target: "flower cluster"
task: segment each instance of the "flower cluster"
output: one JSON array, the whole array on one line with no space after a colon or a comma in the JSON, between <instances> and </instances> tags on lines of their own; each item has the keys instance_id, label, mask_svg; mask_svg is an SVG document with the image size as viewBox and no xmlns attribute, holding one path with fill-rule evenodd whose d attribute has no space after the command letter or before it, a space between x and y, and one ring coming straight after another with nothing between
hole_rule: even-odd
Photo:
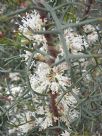
<instances>
[{"instance_id":1,"label":"flower cluster","mask_svg":"<svg viewBox=\"0 0 102 136\"><path fill-rule=\"evenodd\" d=\"M41 43L45 43L45 41L46 41L44 36L43 35L39 35L32 33L40 30L46 30L44 29L44 25L46 21L45 19L43 23L42 18L41 20L40 16L35 10L33 11L31 12L33 13L26 13L26 17L23 17L22 20L21 24L23 25L19 25L19 31L26 37L30 40L31 40L35 41L37 45Z\"/></svg>"},{"instance_id":2,"label":"flower cluster","mask_svg":"<svg viewBox=\"0 0 102 136\"><path fill-rule=\"evenodd\" d=\"M71 52L72 53L78 53L76 52L81 51L85 48L83 47L87 48L88 46L88 44L83 36L78 34L71 29L67 29L66 31L65 29L64 37L65 35L66 43L68 48Z\"/></svg>"},{"instance_id":3,"label":"flower cluster","mask_svg":"<svg viewBox=\"0 0 102 136\"><path fill-rule=\"evenodd\" d=\"M33 91L38 93L41 95L46 95L46 96L43 100L39 100L39 96L35 95L34 96L32 91L32 97L33 103L36 103L37 103L37 107L36 104L35 105L35 111L31 113L34 116L35 120L35 126L40 126L40 130L53 126L53 122L64 122L67 127L69 128L71 122L77 117L79 113L75 110L75 106L77 103L77 96L79 92L79 88L73 87L71 91L70 90L68 94L68 90L71 86L71 78L70 74L68 75L66 71L68 70L68 66L65 61L57 66L50 67L52 66L47 63L45 56L38 52L36 52L33 57L31 64L34 69L33 68L33 73L29 71L29 79L31 87ZM39 13L38 14L35 10L30 13L26 13L26 16L22 18L21 23L23 23L19 25L19 30L27 39L28 40L32 41L32 45L27 47L27 48L31 48L33 49L40 45L41 45L40 52L41 50L44 54L48 53L48 42L45 36L43 35L34 34L34 32L39 31L45 31L45 27L46 19L42 20ZM88 48L90 44L96 41L98 36L93 26L89 25L85 25L82 30L87 34L87 38L84 37L86 36L81 35L76 32L71 28L64 31L64 37L66 41L66 44L71 53L76 53L81 52L85 49L83 48ZM25 61L28 66L28 62L29 58L32 54L33 53L27 50L23 55L24 55ZM59 55L60 56L63 57L64 53L64 52L61 45L58 46L60 46L59 50L60 50L55 61L60 59ZM70 133L66 131L62 133L62 136L66 135L70 135ZM53 112L54 112L54 109L58 111L58 116L55 116ZM22 46L25 46L25 42L23 38L21 41L22 42ZM62 95L65 91L65 94L62 98ZM53 99L50 97L53 96ZM91 37L94 36L94 38ZM44 99L44 104L43 102ZM54 102L51 101L53 100Z\"/></svg>"},{"instance_id":4,"label":"flower cluster","mask_svg":"<svg viewBox=\"0 0 102 136\"><path fill-rule=\"evenodd\" d=\"M45 37L43 36L45 35L34 34L34 32L42 31L43 30L44 32L45 28L45 26L44 28L46 21L46 20L45 18L42 22L42 19L41 19L39 14L35 10L30 13L26 13L25 17L22 18L21 23L20 25L19 23L19 31L20 35L23 35L23 39L22 37L21 42L22 46L25 46L26 44L30 44L29 41L33 42L32 43L32 45L30 47L33 51L36 47L36 49L40 47L38 46L42 46L40 48L41 51L45 51L46 53L47 49L47 42ZM25 53L22 55L20 56L24 57L26 62L27 62L27 61L31 55L31 52L27 50L24 50ZM37 59L40 57L44 56L39 53L38 53L34 55ZM29 48L29 47L30 46L26 47Z\"/></svg>"},{"instance_id":5,"label":"flower cluster","mask_svg":"<svg viewBox=\"0 0 102 136\"><path fill-rule=\"evenodd\" d=\"M9 78L12 80L10 81L15 81L20 80L20 74L16 72L12 73L9 73Z\"/></svg>"},{"instance_id":6,"label":"flower cluster","mask_svg":"<svg viewBox=\"0 0 102 136\"><path fill-rule=\"evenodd\" d=\"M89 24L90 25L85 25L83 28L85 33L86 33L87 40L89 44L92 44L98 40L98 35L96 31L95 27Z\"/></svg>"},{"instance_id":7,"label":"flower cluster","mask_svg":"<svg viewBox=\"0 0 102 136\"><path fill-rule=\"evenodd\" d=\"M44 93L44 92L47 88L47 92L51 90L54 93L59 91L60 86L64 87L62 88L64 89L69 86L71 85L70 78L69 78L65 75L63 75L63 70L62 72L61 67L57 66L59 67L54 67L52 68L47 64L43 62L39 62L37 65L37 67L34 75L30 75L30 82L32 87L35 91L40 93Z\"/></svg>"}]
</instances>

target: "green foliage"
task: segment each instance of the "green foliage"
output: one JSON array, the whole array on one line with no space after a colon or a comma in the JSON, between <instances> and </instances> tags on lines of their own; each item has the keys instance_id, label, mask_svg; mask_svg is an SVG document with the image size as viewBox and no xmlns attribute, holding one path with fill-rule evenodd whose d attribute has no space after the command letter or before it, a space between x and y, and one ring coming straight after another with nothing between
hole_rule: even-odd
<instances>
[{"instance_id":1,"label":"green foliage","mask_svg":"<svg viewBox=\"0 0 102 136\"><path fill-rule=\"evenodd\" d=\"M46 1L49 3L43 3L44 9L48 10L49 14L48 15L51 22L51 28L49 24L49 31L48 32L53 34L57 41L58 37L55 35L59 34L61 37L62 46L64 51L64 58L55 64L54 65L60 64L65 60L69 66L70 64L70 70L68 71L71 79L72 85L68 90L72 90L73 86L79 88L79 95L77 101L76 109L79 113L78 118L71 123L72 132L71 136L90 136L98 131L100 134L102 130L102 89L102 56L98 56L101 49L102 41L102 32L98 34L99 38L97 42L87 49L84 48L83 52L85 55L76 56L70 53L70 50L67 50L65 40L63 34L64 29L70 26L74 27L77 32L85 36L87 35L82 31L81 27L86 24L90 23L95 25L100 23L100 28L102 28L101 24L102 18L95 18L91 19L87 17L85 21L80 21L78 14L80 14L77 8L76 8L78 3L76 1L72 2L71 0L68 4L68 1L56 0L51 1ZM12 122L9 122L6 114L13 110L15 115L17 111L18 112L22 113L22 110L26 110L25 109L24 105L26 105L28 111L34 112L36 109L36 105L42 104L40 100L46 101L45 96L47 95L34 93L34 95L39 95L39 103L33 103L32 98L31 92L32 90L30 84L28 80L28 76L31 70L30 66L31 64L32 58L29 58L29 66L26 68L25 64L24 64L19 56L20 53L26 50L31 52L38 53L39 50L29 48L32 46L32 42L17 31L14 34L13 29L17 30L16 26L11 26L12 19L17 20L16 15L21 14L27 10L22 10L21 11L19 7L21 2L26 2L23 0L7 0L3 3L7 4L7 8L4 14L0 18L0 31L3 31L5 35L0 39L0 72L1 77L0 81L0 85L9 90L9 84L13 81L9 81L8 75L9 71L5 71L9 69L11 72L15 71L19 72L21 77L20 81L14 83L14 85L20 85L24 87L22 95L16 94L15 101L11 104L9 108L5 108L6 102L1 100L0 101L0 131L4 132L7 125L10 127L13 127L13 125L9 125ZM31 129L28 133L23 135L32 136L43 136L47 135L56 136L54 129L50 128L40 131L39 126ZM87 62L85 66L86 70L86 74L83 74L83 63L85 62L80 61L80 58L84 58ZM65 124L63 122L60 127L62 132L67 129ZM63 92L59 102L63 97L67 92ZM45 35L46 31L42 31L38 33ZM25 43L25 47L22 47L22 39ZM90 78L90 81L86 79L87 74ZM19 117L18 120L18 126L21 124ZM7 96L6 92L3 94L1 90L1 94ZM96 15L91 13L93 18ZM52 28L52 27L55 28L55 33ZM55 41L49 41L55 44ZM41 117L41 115L37 115L37 117ZM80 12L83 12L82 8ZM7 111L3 111L4 108ZM18 8L20 11L18 13ZM16 112L14 110L16 107ZM96 23L91 22L95 21ZM80 2L82 1L77 1ZM30 8L29 11L30 13Z\"/></svg>"},{"instance_id":2,"label":"green foliage","mask_svg":"<svg viewBox=\"0 0 102 136\"><path fill-rule=\"evenodd\" d=\"M75 21L76 23L76 11L75 7L71 6L69 6L65 13L64 18L64 20L65 22L70 21L74 23Z\"/></svg>"}]
</instances>

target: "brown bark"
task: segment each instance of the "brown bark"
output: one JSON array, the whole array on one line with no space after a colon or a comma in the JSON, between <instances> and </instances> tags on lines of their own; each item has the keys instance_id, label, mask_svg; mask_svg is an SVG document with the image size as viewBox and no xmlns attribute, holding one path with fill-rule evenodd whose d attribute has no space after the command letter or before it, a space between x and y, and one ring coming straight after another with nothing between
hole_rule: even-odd
<instances>
[{"instance_id":1,"label":"brown bark","mask_svg":"<svg viewBox=\"0 0 102 136\"><path fill-rule=\"evenodd\" d=\"M89 15L92 4L96 1L94 0L87 0L86 6L85 9L83 16L85 18L87 18L88 14Z\"/></svg>"},{"instance_id":2,"label":"brown bark","mask_svg":"<svg viewBox=\"0 0 102 136\"><path fill-rule=\"evenodd\" d=\"M53 58L53 59L46 60L48 61L45 63L49 63L47 64L52 65L54 63L57 56L59 52L57 51L53 42L51 41L54 41L54 36L51 34L46 34L44 35L47 41L48 47L48 51ZM49 93L50 101L50 110L52 114L53 117L52 118L53 126L58 126L58 120L54 120L54 117L58 119L59 119L60 115L59 117L58 109L56 103L56 99L58 95L57 93L53 94L51 90ZM41 17L42 21L44 21L44 19L47 19L47 12L43 11L45 12L41 11L41 13L39 10L39 13ZM49 18L46 23L45 29L46 31L50 29L49 28L48 24L50 23L49 20ZM60 129L55 129L56 133L56 135L59 135L61 133ZM42 7L42 4L40 3L37 4Z\"/></svg>"}]
</instances>

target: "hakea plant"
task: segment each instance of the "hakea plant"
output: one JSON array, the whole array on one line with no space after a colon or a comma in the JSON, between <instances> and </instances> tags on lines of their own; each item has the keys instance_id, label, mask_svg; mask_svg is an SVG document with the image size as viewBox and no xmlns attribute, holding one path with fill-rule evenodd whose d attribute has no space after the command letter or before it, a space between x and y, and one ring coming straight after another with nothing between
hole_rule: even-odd
<instances>
[{"instance_id":1,"label":"hakea plant","mask_svg":"<svg viewBox=\"0 0 102 136\"><path fill-rule=\"evenodd\" d=\"M28 41L32 41L32 45L25 48L27 48L34 49L38 47L37 53L34 54L30 65L29 70L33 69L33 74L31 71L29 74L29 80L33 91L39 94L45 95L44 101L42 104L42 100L39 100L39 96L35 95L33 97L33 101L34 103L38 103L40 105L35 105L35 109L37 110L31 113L35 118L35 126L40 126L40 130L50 128L48 127L53 127L60 126L62 121L69 131L68 132L66 131L62 133L60 127L56 128L54 128L56 134L59 135L66 136L70 135L70 122L71 122L77 117L79 113L75 110L75 106L77 103L76 97L74 96L78 96L79 90L80 89L76 87L72 88L72 91L68 93L68 89L71 85L71 78L69 74L69 77L66 71L67 71L69 66L68 66L66 62L62 62L61 64L53 66L53 64L57 62L60 58L64 57L64 52L60 43L60 37L52 34L46 34L46 33L42 35L36 34L34 34L34 32L43 30L44 31L48 31L50 28L51 19L49 19L49 17L46 11L37 11L35 10L28 13L27 12L25 16L21 18L21 24L19 24L19 32L27 39L23 38L22 37L21 42L22 46L26 46L26 43L30 43ZM82 54L82 51L90 45L97 40L98 36L93 26L91 25L85 25L82 30L86 33L86 37L83 36L74 31L72 28L66 29L64 32L64 37L69 51L73 54ZM25 50L23 56L25 60L27 67L28 65L29 59L33 53L28 50ZM61 97L64 92L67 92L67 93L64 94L62 98ZM42 4L38 2L38 5L42 6ZM56 38L58 42L53 42L56 41ZM94 38L90 38L94 36ZM38 119L37 115L39 115Z\"/></svg>"}]
</instances>

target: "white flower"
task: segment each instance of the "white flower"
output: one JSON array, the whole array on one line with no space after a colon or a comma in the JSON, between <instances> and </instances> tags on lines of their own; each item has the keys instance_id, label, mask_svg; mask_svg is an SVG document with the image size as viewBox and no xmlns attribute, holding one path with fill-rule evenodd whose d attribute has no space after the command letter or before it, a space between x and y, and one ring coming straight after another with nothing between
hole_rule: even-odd
<instances>
[{"instance_id":1,"label":"white flower","mask_svg":"<svg viewBox=\"0 0 102 136\"><path fill-rule=\"evenodd\" d=\"M25 51L25 55L24 53L23 56L25 59L25 61L28 61L29 57L33 54L29 51Z\"/></svg>"},{"instance_id":2,"label":"white flower","mask_svg":"<svg viewBox=\"0 0 102 136\"><path fill-rule=\"evenodd\" d=\"M70 136L70 132L69 132L65 130L61 135L62 136Z\"/></svg>"},{"instance_id":3,"label":"white flower","mask_svg":"<svg viewBox=\"0 0 102 136\"><path fill-rule=\"evenodd\" d=\"M34 41L36 45L37 42L37 45L42 44L40 43L45 44L46 44L46 37L45 39L44 35L42 35L34 34L33 31L35 31L44 30L45 28L44 29L44 24L46 21L46 19L44 23L41 18L40 17L40 16L38 12L34 10L34 11L31 12L33 13L26 13L26 15L27 16L23 17L22 21L21 19L22 25L19 25L19 31L26 37L30 40Z\"/></svg>"},{"instance_id":4,"label":"white flower","mask_svg":"<svg viewBox=\"0 0 102 136\"><path fill-rule=\"evenodd\" d=\"M49 81L45 80L47 79L41 78L38 76L34 76L34 75L30 77L30 81L32 89L36 92L40 93L44 93L44 92L49 84Z\"/></svg>"},{"instance_id":5,"label":"white flower","mask_svg":"<svg viewBox=\"0 0 102 136\"><path fill-rule=\"evenodd\" d=\"M9 73L9 77L12 81L16 81L20 79L20 74L16 72L12 73Z\"/></svg>"},{"instance_id":6,"label":"white flower","mask_svg":"<svg viewBox=\"0 0 102 136\"><path fill-rule=\"evenodd\" d=\"M58 106L59 112L61 114L60 119L61 121L65 122L67 126L70 126L70 122L71 122L76 118L77 118L79 114L75 109L75 105L77 104L77 100L75 98L75 96L74 96L70 93L65 95L64 96L61 100ZM78 95L79 90L75 88L71 90L73 91L75 95ZM60 96L59 97L60 99Z\"/></svg>"},{"instance_id":7,"label":"white flower","mask_svg":"<svg viewBox=\"0 0 102 136\"><path fill-rule=\"evenodd\" d=\"M72 41L72 46L73 50L79 51L83 50L83 46L88 47L88 45L83 37L84 36L78 35L75 37L74 38Z\"/></svg>"},{"instance_id":8,"label":"white flower","mask_svg":"<svg viewBox=\"0 0 102 136\"><path fill-rule=\"evenodd\" d=\"M34 127L34 121L31 120L30 113L28 112L27 112L24 114L26 115L26 122L24 117L25 117L25 116L22 116L20 114L16 114L16 117L20 119L22 125L19 126L15 128L15 126L13 129L9 129L9 134L16 133L18 131L22 133L26 133L31 129ZM18 125L18 120L15 118L13 118L12 120L12 124L13 123L17 125ZM22 115L23 115L23 114L22 113Z\"/></svg>"},{"instance_id":9,"label":"white flower","mask_svg":"<svg viewBox=\"0 0 102 136\"><path fill-rule=\"evenodd\" d=\"M36 111L38 115L39 114L41 115L46 113L45 112L45 111L43 106L39 106L41 107L38 107Z\"/></svg>"},{"instance_id":10,"label":"white flower","mask_svg":"<svg viewBox=\"0 0 102 136\"><path fill-rule=\"evenodd\" d=\"M89 44L92 44L98 40L98 36L97 32L93 31L95 32L91 32L93 33L87 35L87 37Z\"/></svg>"},{"instance_id":11,"label":"white flower","mask_svg":"<svg viewBox=\"0 0 102 136\"><path fill-rule=\"evenodd\" d=\"M45 118L40 118L42 117L36 118L36 124L40 126L42 128L40 129L45 129L49 127L50 126L52 126L52 116L50 112L48 113L49 112L45 113Z\"/></svg>"},{"instance_id":12,"label":"white flower","mask_svg":"<svg viewBox=\"0 0 102 136\"><path fill-rule=\"evenodd\" d=\"M59 86L63 86L61 87L65 88L65 86L68 86L72 85L70 83L70 78L69 78L65 75L64 77L62 70L61 71L57 71L57 67L56 69L54 68L50 68L50 66L48 64L41 62L37 65L37 67L34 75L30 75L29 77L30 79L31 87L32 87L34 91L41 93L43 93L46 89L48 86L48 90L46 91L52 90L53 94L54 92L58 92L59 90Z\"/></svg>"},{"instance_id":13,"label":"white flower","mask_svg":"<svg viewBox=\"0 0 102 136\"><path fill-rule=\"evenodd\" d=\"M44 76L50 73L50 68L48 64L42 62L41 61L38 65L36 74L43 78L46 77Z\"/></svg>"},{"instance_id":14,"label":"white flower","mask_svg":"<svg viewBox=\"0 0 102 136\"><path fill-rule=\"evenodd\" d=\"M14 96L19 95L20 96L23 90L24 89L20 86L17 86L13 84L10 85L10 90L11 92ZM7 93L9 93L8 91Z\"/></svg>"},{"instance_id":15,"label":"white flower","mask_svg":"<svg viewBox=\"0 0 102 136\"><path fill-rule=\"evenodd\" d=\"M11 134L16 132L17 131L16 128L12 128L14 129L9 129L8 133L9 133L10 136Z\"/></svg>"},{"instance_id":16,"label":"white flower","mask_svg":"<svg viewBox=\"0 0 102 136\"><path fill-rule=\"evenodd\" d=\"M88 25L83 26L84 32L88 33L91 32L95 31L95 29L92 25L88 24Z\"/></svg>"},{"instance_id":17,"label":"white flower","mask_svg":"<svg viewBox=\"0 0 102 136\"><path fill-rule=\"evenodd\" d=\"M22 18L21 23L20 25L19 23L19 32L23 34L27 39L23 38L22 37L21 42L22 46L26 46L26 42L28 45L29 43L30 45L29 40L32 41L32 44L30 48L31 49L33 50L37 48L37 46L41 45L43 46L39 49L42 51L47 52L47 41L44 35L43 35L36 34L32 33L40 30L41 31L43 30L44 32L45 28L44 26L46 21L47 20L42 21L38 12L34 10L35 11L33 11L30 13L26 13L26 16ZM31 55L32 53L29 51L25 51L23 57L25 58L26 64L28 64L27 61ZM42 54L38 53L37 53L33 56L36 58L40 57L38 56ZM30 47L25 47L28 48Z\"/></svg>"},{"instance_id":18,"label":"white flower","mask_svg":"<svg viewBox=\"0 0 102 136\"><path fill-rule=\"evenodd\" d=\"M66 42L68 49L71 49L72 54L73 53L77 53L78 51L82 51L83 50L83 46L87 48L88 46L88 45L84 37L72 31L72 29L68 29L66 30L65 30L64 34Z\"/></svg>"},{"instance_id":19,"label":"white flower","mask_svg":"<svg viewBox=\"0 0 102 136\"><path fill-rule=\"evenodd\" d=\"M53 70L55 73L64 73L62 72L68 69L68 66L66 62L63 62L57 66L54 67ZM59 61L59 59L56 60Z\"/></svg>"},{"instance_id":20,"label":"white flower","mask_svg":"<svg viewBox=\"0 0 102 136\"><path fill-rule=\"evenodd\" d=\"M51 67L46 63L44 62L39 61L34 64L34 74L30 74L29 77L30 83L32 88L35 92L42 93L49 93L51 91L53 94L57 92L58 95L57 95L55 100L57 104L58 97L61 96L61 92L64 90L68 91L67 90L67 88L71 86L71 79L65 74L67 69L68 69L68 66L66 62L64 62L57 66ZM48 127L53 125L52 120L53 118L56 122L56 120L60 120L65 122L68 127L70 123L69 122L73 120L78 114L77 113L74 109L77 102L73 95L70 93L65 95L64 95L60 102L57 106L60 117L58 118L53 115L52 109L50 110L49 108L51 104L50 101L49 97L46 97L45 100L44 104L40 105L42 102L36 95L34 96L33 101L39 104L39 107L38 105L36 106L35 104L35 110L33 115L35 118L35 125L39 126L42 128L40 129L45 129ZM19 29L23 34L23 35L27 37L28 39L33 41L33 45L31 46L31 50L32 49L36 48L36 46L41 44L42 46L39 51L43 51L47 52L47 43L46 39L44 35L38 35L33 33L32 31L36 32L37 31L41 30L45 31L44 24L46 22L42 22L42 21L39 14L35 11L31 12L33 13L27 13L25 17L22 20L22 25L20 25ZM68 49L72 49L72 53L75 53L84 49L83 46L88 47L88 45L84 37L76 33L71 29L68 29L67 31L66 29L64 34ZM27 51L25 51L25 60L27 65L27 63L29 58L32 54L31 52ZM69 136L70 134L69 132L65 131L66 132L62 133L62 136ZM40 53L36 53L34 56L35 58L42 57ZM61 57L57 58L55 61ZM77 93L77 88L76 90L76 95ZM38 115L38 117L37 119L36 115ZM44 114L46 116L42 117ZM62 47L61 50L63 52ZM39 115L43 115L41 116L39 116ZM61 88L62 90L59 89ZM69 115L69 119L68 117Z\"/></svg>"},{"instance_id":21,"label":"white flower","mask_svg":"<svg viewBox=\"0 0 102 136\"><path fill-rule=\"evenodd\" d=\"M90 25L87 25L83 26L84 32L87 33L87 39L89 44L92 44L97 41L98 37L98 35L95 29L95 27L89 24Z\"/></svg>"},{"instance_id":22,"label":"white flower","mask_svg":"<svg viewBox=\"0 0 102 136\"><path fill-rule=\"evenodd\" d=\"M56 74L56 79L57 79L59 84L64 87L65 86L70 86L71 85L70 78L66 77L68 76L59 75L61 74Z\"/></svg>"},{"instance_id":23,"label":"white flower","mask_svg":"<svg viewBox=\"0 0 102 136\"><path fill-rule=\"evenodd\" d=\"M51 89L52 93L58 92L59 87L58 84L59 83L53 82L51 84Z\"/></svg>"}]
</instances>

